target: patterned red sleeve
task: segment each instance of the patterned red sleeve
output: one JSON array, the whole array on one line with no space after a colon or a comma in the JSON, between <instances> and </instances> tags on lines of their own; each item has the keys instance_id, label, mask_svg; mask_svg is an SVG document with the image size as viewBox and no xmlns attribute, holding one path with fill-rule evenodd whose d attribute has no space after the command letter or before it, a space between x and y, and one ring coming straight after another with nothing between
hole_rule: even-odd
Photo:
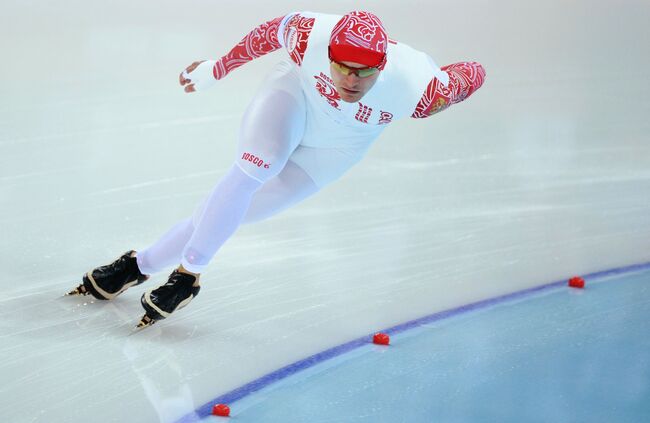
<instances>
[{"instance_id":1,"label":"patterned red sleeve","mask_svg":"<svg viewBox=\"0 0 650 423\"><path fill-rule=\"evenodd\" d=\"M486 74L484 69L479 63L473 62L461 62L442 67L441 70L445 71L449 76L449 82L445 87L436 77L431 81L411 117L416 118L425 118L437 113L456 103L463 101L478 89L483 84Z\"/></svg>"},{"instance_id":2,"label":"patterned red sleeve","mask_svg":"<svg viewBox=\"0 0 650 423\"><path fill-rule=\"evenodd\" d=\"M309 36L314 25L315 19L303 16L300 14L294 14L288 21L282 34L285 46L293 62L300 66L301 66L307 47Z\"/></svg>"},{"instance_id":3,"label":"patterned red sleeve","mask_svg":"<svg viewBox=\"0 0 650 423\"><path fill-rule=\"evenodd\" d=\"M214 77L218 80L224 77L233 70L246 63L256 58L281 48L281 45L277 37L279 27L284 16L282 16L267 22L255 28L247 35L227 54L217 61L213 69Z\"/></svg>"}]
</instances>

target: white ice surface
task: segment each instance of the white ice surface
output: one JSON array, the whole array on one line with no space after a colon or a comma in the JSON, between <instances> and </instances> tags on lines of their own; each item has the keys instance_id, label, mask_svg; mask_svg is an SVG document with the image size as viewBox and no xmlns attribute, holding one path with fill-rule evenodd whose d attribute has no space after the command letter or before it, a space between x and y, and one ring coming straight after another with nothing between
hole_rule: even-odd
<instances>
[{"instance_id":1,"label":"white ice surface","mask_svg":"<svg viewBox=\"0 0 650 423\"><path fill-rule=\"evenodd\" d=\"M110 2L2 0L0 10L0 422L151 422L172 420L215 397L292 362L376 330L459 305L586 272L650 261L650 86L647 73L650 63L650 4L646 1L551 1L539 2L462 0L455 2L298 2L115 1ZM165 274L109 303L88 303L88 298L60 298L90 268L110 261L129 248L144 248L171 225L188 214L231 163L240 115L267 71L282 53L267 56L239 69L207 93L186 96L177 85L178 74L191 61L223 55L256 24L296 9L340 13L368 7L382 17L392 37L428 52L440 64L476 59L489 73L484 87L468 100L428 120L404 120L390 126L366 158L343 179L302 204L268 221L244 227L227 243L203 277L201 294L186 310L140 334L127 336L141 313L139 293L165 280Z\"/></svg>"}]
</instances>

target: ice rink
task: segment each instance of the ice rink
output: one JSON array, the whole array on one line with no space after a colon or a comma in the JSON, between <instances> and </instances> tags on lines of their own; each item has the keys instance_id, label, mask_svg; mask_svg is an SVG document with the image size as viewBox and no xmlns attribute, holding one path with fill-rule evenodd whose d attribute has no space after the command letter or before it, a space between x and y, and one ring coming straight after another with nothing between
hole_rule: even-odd
<instances>
[{"instance_id":1,"label":"ice rink","mask_svg":"<svg viewBox=\"0 0 650 423\"><path fill-rule=\"evenodd\" d=\"M172 422L210 400L301 359L382 329L455 307L552 282L567 277L650 261L650 28L650 3L644 0L535 2L464 0L455 2L389 1L356 2L166 1L111 2L2 0L0 10L0 269L0 422ZM487 71L486 83L471 98L429 119L398 121L385 131L364 160L339 181L303 203L267 221L242 227L219 253L201 279L202 293L185 310L139 334L129 335L141 315L140 293L167 280L164 273L108 303L62 296L92 267L110 262L126 250L145 248L173 224L190 214L233 161L240 117L265 75L286 53L278 51L239 68L209 91L186 95L178 84L178 74L194 60L221 57L257 24L298 9L340 14L366 8L381 17L391 37L430 54L439 65L468 60L479 61Z\"/></svg>"}]
</instances>

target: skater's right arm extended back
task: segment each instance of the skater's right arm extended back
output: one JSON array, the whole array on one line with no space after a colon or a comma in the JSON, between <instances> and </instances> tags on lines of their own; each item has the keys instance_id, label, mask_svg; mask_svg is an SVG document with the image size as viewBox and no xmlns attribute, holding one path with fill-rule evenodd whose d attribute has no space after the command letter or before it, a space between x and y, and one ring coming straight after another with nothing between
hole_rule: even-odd
<instances>
[{"instance_id":1,"label":"skater's right arm extended back","mask_svg":"<svg viewBox=\"0 0 650 423\"><path fill-rule=\"evenodd\" d=\"M290 15L286 15L268 21L256 27L250 32L234 47L225 55L218 60L210 60L194 62L182 72L179 79L186 92L192 92L206 89L213 85L216 81L222 79L233 70L248 62L281 48L282 44L278 38L278 32L284 19Z\"/></svg>"}]
</instances>

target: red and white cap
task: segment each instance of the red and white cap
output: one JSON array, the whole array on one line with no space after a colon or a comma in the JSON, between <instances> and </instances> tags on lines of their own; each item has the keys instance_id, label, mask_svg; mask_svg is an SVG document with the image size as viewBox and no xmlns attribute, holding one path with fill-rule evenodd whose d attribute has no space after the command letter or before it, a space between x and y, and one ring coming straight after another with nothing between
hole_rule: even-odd
<instances>
[{"instance_id":1,"label":"red and white cap","mask_svg":"<svg viewBox=\"0 0 650 423\"><path fill-rule=\"evenodd\" d=\"M353 62L365 65L369 67L377 67L381 70L385 67L388 37L381 21L376 15L363 11L353 11L343 16L335 26L331 34L329 46L330 59L337 62Z\"/></svg>"}]
</instances>

